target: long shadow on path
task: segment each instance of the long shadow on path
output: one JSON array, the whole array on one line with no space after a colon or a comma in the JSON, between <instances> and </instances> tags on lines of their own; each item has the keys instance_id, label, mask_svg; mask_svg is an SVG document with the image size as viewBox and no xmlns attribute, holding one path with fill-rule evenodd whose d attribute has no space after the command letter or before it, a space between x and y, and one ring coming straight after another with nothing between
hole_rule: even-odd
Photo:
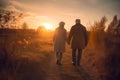
<instances>
[{"instance_id":1,"label":"long shadow on path","mask_svg":"<svg viewBox=\"0 0 120 80\"><path fill-rule=\"evenodd\" d=\"M76 71L79 73L83 80L93 80L91 76L86 72L82 66L78 66L80 67L76 67Z\"/></svg>"},{"instance_id":2,"label":"long shadow on path","mask_svg":"<svg viewBox=\"0 0 120 80\"><path fill-rule=\"evenodd\" d=\"M91 76L89 76L89 75L81 66L77 67L79 66L73 66L73 65L69 63L68 59L64 58L63 63L64 61L63 65L56 65L55 62L56 61L55 56L51 55L51 57L50 55L51 59L48 65L49 67L47 71L48 73L46 77L46 80L92 80Z\"/></svg>"}]
</instances>

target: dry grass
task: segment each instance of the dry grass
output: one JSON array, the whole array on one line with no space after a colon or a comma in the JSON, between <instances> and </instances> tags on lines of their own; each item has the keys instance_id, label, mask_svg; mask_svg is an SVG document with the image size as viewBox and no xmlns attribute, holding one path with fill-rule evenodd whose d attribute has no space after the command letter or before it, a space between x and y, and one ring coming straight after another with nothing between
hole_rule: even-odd
<instances>
[{"instance_id":1,"label":"dry grass","mask_svg":"<svg viewBox=\"0 0 120 80\"><path fill-rule=\"evenodd\" d=\"M46 73L45 71L45 67L42 67L47 64L45 64L49 59L50 58L46 59L50 54L48 54L52 52L51 45L52 45L51 40L51 39L44 40L44 38L41 38L38 34L38 37L35 32L33 35L24 35L23 31L20 35L20 31L19 33L10 35L8 34L6 34L7 36L8 37L2 36L0 40L0 46L1 44L0 49L0 80L17 80L15 79L20 80L18 79L23 80L29 79L28 78L28 74L30 77L30 75L37 78L39 76L37 75L31 75L32 71L35 74L37 74L34 72L37 72L37 69L35 68L40 68L42 69L38 69L41 74L41 75ZM27 33L27 34L31 34L29 33L31 32ZM32 70L33 69L35 70ZM42 80L42 77L41 78Z\"/></svg>"},{"instance_id":2,"label":"dry grass","mask_svg":"<svg viewBox=\"0 0 120 80\"><path fill-rule=\"evenodd\" d=\"M23 31L20 35L20 31L19 34L16 35L16 34L6 38L7 37L0 37L0 61L0 80L41 80L45 80L46 77L43 75L47 75L49 72L53 72L51 71L47 71L47 68L51 66L51 67L53 71L55 67L56 66L50 65L55 63L50 61L54 58L50 56L54 55L50 53L53 53L52 48L52 32L50 36L43 37L45 36L36 35L38 34L33 32L32 31L32 35L24 35ZM82 60L82 65L89 74L94 77L94 80L119 80L120 72L120 68L119 70L120 64L119 66L120 60L119 45L115 46L117 45L106 44L106 40L108 36L107 36L105 32L91 32L89 38L89 42L87 48L83 51ZM61 71L61 76L65 77L65 79L67 79L73 76L79 76L72 73L71 73L69 69L73 69L75 69L67 64L71 64L71 59L70 61L71 55L71 50L69 46L67 46L67 50L65 54L65 56L63 56L63 62L66 66L62 68L64 72ZM30 30L27 34L31 34ZM65 67L68 68L68 69L65 69ZM66 75L67 77L64 76Z\"/></svg>"},{"instance_id":3,"label":"dry grass","mask_svg":"<svg viewBox=\"0 0 120 80\"><path fill-rule=\"evenodd\" d=\"M93 31L90 31L89 42L87 48L84 50L82 62L83 65L86 69L91 75L92 76L94 76L95 80L118 80L120 79L119 75L120 77L120 68L119 70L120 64L119 66L120 60L120 53L119 51L120 43L109 43L109 41L107 40L111 39L109 40L114 40L118 38L112 37L111 37L110 33L108 36L107 32L96 30Z\"/></svg>"}]
</instances>

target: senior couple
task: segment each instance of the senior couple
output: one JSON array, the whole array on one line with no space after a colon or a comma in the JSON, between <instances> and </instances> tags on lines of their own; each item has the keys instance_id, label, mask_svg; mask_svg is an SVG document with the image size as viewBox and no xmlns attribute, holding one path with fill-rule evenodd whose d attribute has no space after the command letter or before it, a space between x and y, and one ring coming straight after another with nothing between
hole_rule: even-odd
<instances>
[{"instance_id":1,"label":"senior couple","mask_svg":"<svg viewBox=\"0 0 120 80\"><path fill-rule=\"evenodd\" d=\"M56 54L56 59L57 59L56 63L57 65L61 65L62 63L62 58L63 54L65 51L65 46L66 48L65 44L66 42L70 45L71 43L72 53L72 64L75 66L79 66L80 64L81 56L82 52L82 48L83 50L86 46L88 42L87 32L86 29L81 23L80 19L76 19L75 21L75 25L72 26L70 30L70 32L67 38L67 32L65 28L64 29L65 22L61 22L60 21L59 26L55 31L53 39L54 45L54 51Z\"/></svg>"}]
</instances>

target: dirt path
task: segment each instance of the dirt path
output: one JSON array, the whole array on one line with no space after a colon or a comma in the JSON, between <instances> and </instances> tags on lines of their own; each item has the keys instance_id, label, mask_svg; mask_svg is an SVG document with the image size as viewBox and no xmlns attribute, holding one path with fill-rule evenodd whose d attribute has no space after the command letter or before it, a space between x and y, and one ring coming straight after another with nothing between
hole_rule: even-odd
<instances>
[{"instance_id":1,"label":"dirt path","mask_svg":"<svg viewBox=\"0 0 120 80\"><path fill-rule=\"evenodd\" d=\"M27 60L23 61L25 64L22 63L20 67L17 71L16 78L15 80L92 80L90 76L85 71L82 67L83 66L73 66L71 63L71 50L65 50L68 51L64 53L63 56L62 65L56 65L56 59L55 54L51 51L51 49L52 51L51 46L48 47L44 49L48 49L48 53L47 51L46 53L47 50L43 50L43 52L39 53L34 50L35 51L33 51L28 52L30 56L30 52L31 52L32 57L31 55L29 58L26 59L30 59L32 60ZM44 55L42 54L47 54L43 56L45 56L45 58L41 59L41 57L39 57ZM34 52L34 56L33 58L33 54ZM27 56L29 55L27 54L26 54ZM69 49L71 48L66 48ZM39 60L40 58L40 62ZM34 59L31 59L32 58Z\"/></svg>"},{"instance_id":2,"label":"dirt path","mask_svg":"<svg viewBox=\"0 0 120 80\"><path fill-rule=\"evenodd\" d=\"M47 75L46 76L46 80L93 80L91 78L85 71L82 67L82 66L77 67L79 66L73 66L71 63L71 55L67 53L66 52L63 56L63 62L62 60L63 64L61 65L56 65L56 61L55 56L54 54L50 54L52 55L48 57L50 57L50 61L48 65Z\"/></svg>"}]
</instances>

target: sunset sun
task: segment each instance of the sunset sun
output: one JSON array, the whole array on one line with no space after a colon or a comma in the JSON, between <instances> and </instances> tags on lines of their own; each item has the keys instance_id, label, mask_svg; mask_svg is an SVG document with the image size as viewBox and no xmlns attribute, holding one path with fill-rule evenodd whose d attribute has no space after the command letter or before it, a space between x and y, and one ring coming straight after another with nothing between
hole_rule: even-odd
<instances>
[{"instance_id":1,"label":"sunset sun","mask_svg":"<svg viewBox=\"0 0 120 80\"><path fill-rule=\"evenodd\" d=\"M43 24L45 28L45 29L50 30L52 30L53 27L52 24L46 23L44 24Z\"/></svg>"}]
</instances>

